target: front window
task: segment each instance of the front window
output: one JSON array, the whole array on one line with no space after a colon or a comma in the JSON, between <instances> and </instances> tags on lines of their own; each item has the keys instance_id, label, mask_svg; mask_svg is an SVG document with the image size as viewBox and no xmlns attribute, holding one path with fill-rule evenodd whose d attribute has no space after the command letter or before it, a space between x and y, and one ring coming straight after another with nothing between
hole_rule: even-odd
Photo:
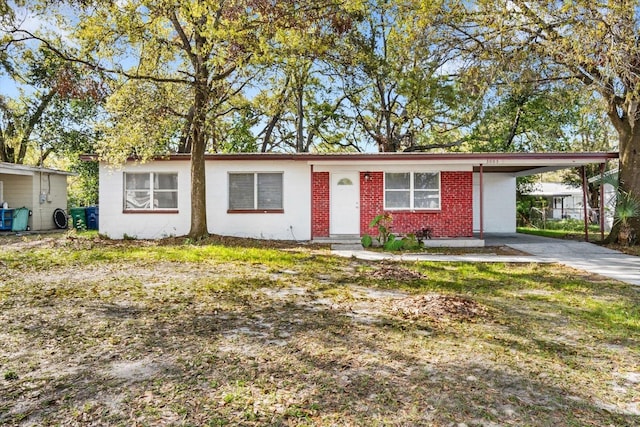
<instances>
[{"instance_id":1,"label":"front window","mask_svg":"<svg viewBox=\"0 0 640 427\"><path fill-rule=\"evenodd\" d=\"M390 172L385 174L385 209L392 209L431 210L440 209L440 172Z\"/></svg>"},{"instance_id":2,"label":"front window","mask_svg":"<svg viewBox=\"0 0 640 427\"><path fill-rule=\"evenodd\" d=\"M249 173L229 173L229 211L279 211L283 209L283 173L279 172L268 172L264 173L253 172Z\"/></svg>"},{"instance_id":3,"label":"front window","mask_svg":"<svg viewBox=\"0 0 640 427\"><path fill-rule=\"evenodd\" d=\"M177 173L159 173L152 172L148 173L125 173L124 182L125 187L124 192L124 210L174 210L178 208L178 194Z\"/></svg>"}]
</instances>

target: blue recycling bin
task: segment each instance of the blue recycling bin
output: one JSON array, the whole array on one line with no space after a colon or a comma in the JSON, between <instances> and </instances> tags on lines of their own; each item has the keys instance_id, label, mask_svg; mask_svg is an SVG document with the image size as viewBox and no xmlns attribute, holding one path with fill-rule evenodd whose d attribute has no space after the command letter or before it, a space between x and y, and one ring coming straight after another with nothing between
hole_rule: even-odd
<instances>
[{"instance_id":1,"label":"blue recycling bin","mask_svg":"<svg viewBox=\"0 0 640 427\"><path fill-rule=\"evenodd\" d=\"M94 230L99 230L99 206L91 206L86 208L87 229Z\"/></svg>"},{"instance_id":2,"label":"blue recycling bin","mask_svg":"<svg viewBox=\"0 0 640 427\"><path fill-rule=\"evenodd\" d=\"M13 209L0 209L0 230L3 231L10 231L12 230L13 222Z\"/></svg>"}]
</instances>

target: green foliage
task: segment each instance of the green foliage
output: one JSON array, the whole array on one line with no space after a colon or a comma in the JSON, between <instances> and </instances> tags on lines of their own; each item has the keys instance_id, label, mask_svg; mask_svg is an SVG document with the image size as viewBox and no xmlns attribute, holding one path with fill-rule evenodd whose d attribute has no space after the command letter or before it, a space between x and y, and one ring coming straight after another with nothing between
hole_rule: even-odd
<instances>
[{"instance_id":1,"label":"green foliage","mask_svg":"<svg viewBox=\"0 0 640 427\"><path fill-rule=\"evenodd\" d=\"M416 235L411 233L405 236L402 240L403 244L402 249L405 250L417 250L422 248L423 246L423 242L417 239Z\"/></svg>"},{"instance_id":2,"label":"green foliage","mask_svg":"<svg viewBox=\"0 0 640 427\"><path fill-rule=\"evenodd\" d=\"M570 219L556 220L550 220L546 222L545 229L552 230L560 230L578 232L584 232L584 221L579 219L575 219L569 218ZM591 226L592 230L598 230L599 226Z\"/></svg>"},{"instance_id":3,"label":"green foliage","mask_svg":"<svg viewBox=\"0 0 640 427\"><path fill-rule=\"evenodd\" d=\"M5 48L9 54L2 64L7 72L5 79L20 89L17 95L0 93L0 162L42 164L51 155L67 155L70 151L77 152L78 145L93 137L92 122L98 113L101 98L105 92L103 84L98 77L91 75L85 70L60 58L50 50L41 45L12 43ZM2 90L8 87L3 84Z\"/></svg>"},{"instance_id":4,"label":"green foliage","mask_svg":"<svg viewBox=\"0 0 640 427\"><path fill-rule=\"evenodd\" d=\"M445 26L439 27L440 20L446 13L439 2L410 1L401 3L373 0L368 3L365 19L358 21L342 45L338 46L350 60L338 65L340 73L344 75L344 92L349 101L349 109L355 112L353 120L354 131L363 139L375 144L378 151L398 151L420 147L453 145L460 136L459 125L468 121L468 113L476 108L478 99L474 94L442 72L456 59L448 53L449 49L442 42L442 32L448 31Z\"/></svg>"},{"instance_id":5,"label":"green foliage","mask_svg":"<svg viewBox=\"0 0 640 427\"><path fill-rule=\"evenodd\" d=\"M377 228L378 232L376 239L383 248L385 250L391 251L410 250L416 250L422 248L422 242L418 240L415 234L409 234L401 238L392 233L392 218L391 214L386 213L377 215L371 222L369 226L373 228ZM369 235L364 235L361 240L362 244L366 248L371 246L373 242L373 238Z\"/></svg>"},{"instance_id":6,"label":"green foliage","mask_svg":"<svg viewBox=\"0 0 640 427\"><path fill-rule=\"evenodd\" d=\"M392 233L388 235L388 240L383 244L383 248L386 250L395 251L401 250L403 247L403 243L402 239L399 239Z\"/></svg>"},{"instance_id":7,"label":"green foliage","mask_svg":"<svg viewBox=\"0 0 640 427\"><path fill-rule=\"evenodd\" d=\"M527 227L517 227L517 232L519 233L536 235L553 238L563 239L584 240L584 229L578 231L574 231L559 229L542 229ZM590 241L597 241L599 238L599 226L589 226L589 237Z\"/></svg>"},{"instance_id":8,"label":"green foliage","mask_svg":"<svg viewBox=\"0 0 640 427\"><path fill-rule=\"evenodd\" d=\"M9 370L4 373L4 379L7 381L17 380L19 378L18 374L14 371L13 370Z\"/></svg>"},{"instance_id":9,"label":"green foliage","mask_svg":"<svg viewBox=\"0 0 640 427\"><path fill-rule=\"evenodd\" d=\"M619 224L618 237L618 241L620 244L627 245L636 239L631 226L631 220L640 216L640 201L633 193L619 189L616 201L616 210L614 216L615 221Z\"/></svg>"},{"instance_id":10,"label":"green foliage","mask_svg":"<svg viewBox=\"0 0 640 427\"><path fill-rule=\"evenodd\" d=\"M376 239L380 245L385 246L389 241L394 239L396 237L391 233L392 229L392 224L393 220L391 214L387 213L383 213L385 214L380 214L374 217L370 223L368 227L377 229L377 234Z\"/></svg>"},{"instance_id":11,"label":"green foliage","mask_svg":"<svg viewBox=\"0 0 640 427\"><path fill-rule=\"evenodd\" d=\"M400 238L392 234L391 234L388 241L383 245L383 249L391 251L412 250L417 250L423 248L422 242L418 241L414 234L408 234L407 236Z\"/></svg>"},{"instance_id":12,"label":"green foliage","mask_svg":"<svg viewBox=\"0 0 640 427\"><path fill-rule=\"evenodd\" d=\"M370 235L366 234L361 238L362 247L367 248L371 247L373 243L373 239Z\"/></svg>"},{"instance_id":13,"label":"green foliage","mask_svg":"<svg viewBox=\"0 0 640 427\"><path fill-rule=\"evenodd\" d=\"M640 201L632 193L621 190L619 190L617 196L615 219L623 225L627 225L630 220L640 215Z\"/></svg>"},{"instance_id":14,"label":"green foliage","mask_svg":"<svg viewBox=\"0 0 640 427\"><path fill-rule=\"evenodd\" d=\"M133 156L143 161L157 155L163 155L173 152L180 152L180 139L184 124L184 119L189 109L188 98L190 93L188 89L178 84L139 80L129 80L119 85L106 101L105 108L108 114L107 119L98 124L98 129L102 135L95 149L100 158L111 164L120 164Z\"/></svg>"},{"instance_id":15,"label":"green foliage","mask_svg":"<svg viewBox=\"0 0 640 427\"><path fill-rule=\"evenodd\" d=\"M90 206L98 204L98 192L99 188L98 171L99 166L98 162L89 162L79 161L72 165L71 170L79 175L70 177L68 184L68 206Z\"/></svg>"}]
</instances>

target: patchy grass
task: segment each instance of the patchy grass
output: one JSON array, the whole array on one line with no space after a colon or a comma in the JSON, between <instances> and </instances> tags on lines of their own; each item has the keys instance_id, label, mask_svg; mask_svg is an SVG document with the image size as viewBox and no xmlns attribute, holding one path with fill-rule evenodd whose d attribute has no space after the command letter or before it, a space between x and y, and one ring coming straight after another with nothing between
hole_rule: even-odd
<instances>
[{"instance_id":1,"label":"patchy grass","mask_svg":"<svg viewBox=\"0 0 640 427\"><path fill-rule=\"evenodd\" d=\"M331 257L326 248L279 243L216 238L193 245L181 238L159 242L102 240L96 234L3 239L0 254L0 425L329 425L514 425L565 426L638 425L640 418L640 294L637 288L558 266L454 263L375 263Z\"/></svg>"},{"instance_id":2,"label":"patchy grass","mask_svg":"<svg viewBox=\"0 0 640 427\"><path fill-rule=\"evenodd\" d=\"M517 232L519 233L536 235L553 238L585 241L584 240L584 231L576 231L557 229L542 229L527 227L517 227ZM589 233L589 242L598 242L602 239L599 230L594 230L590 228Z\"/></svg>"}]
</instances>

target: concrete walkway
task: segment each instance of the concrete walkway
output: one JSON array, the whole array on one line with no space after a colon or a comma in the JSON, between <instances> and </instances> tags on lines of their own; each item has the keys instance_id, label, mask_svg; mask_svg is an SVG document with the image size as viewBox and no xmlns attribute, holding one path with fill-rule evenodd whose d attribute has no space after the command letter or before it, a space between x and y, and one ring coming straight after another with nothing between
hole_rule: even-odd
<instances>
[{"instance_id":1,"label":"concrete walkway","mask_svg":"<svg viewBox=\"0 0 640 427\"><path fill-rule=\"evenodd\" d=\"M374 260L391 259L401 261L442 261L465 262L548 263L558 263L578 269L635 285L640 285L640 257L630 256L620 252L589 243L576 241L556 239L523 234L510 234L506 235L485 235L485 246L507 246L522 252L529 254L529 256L506 256L491 254L448 255L434 254L396 254L366 251L359 245L336 245L332 246L332 252L339 256L350 257L367 260Z\"/></svg>"}]
</instances>

